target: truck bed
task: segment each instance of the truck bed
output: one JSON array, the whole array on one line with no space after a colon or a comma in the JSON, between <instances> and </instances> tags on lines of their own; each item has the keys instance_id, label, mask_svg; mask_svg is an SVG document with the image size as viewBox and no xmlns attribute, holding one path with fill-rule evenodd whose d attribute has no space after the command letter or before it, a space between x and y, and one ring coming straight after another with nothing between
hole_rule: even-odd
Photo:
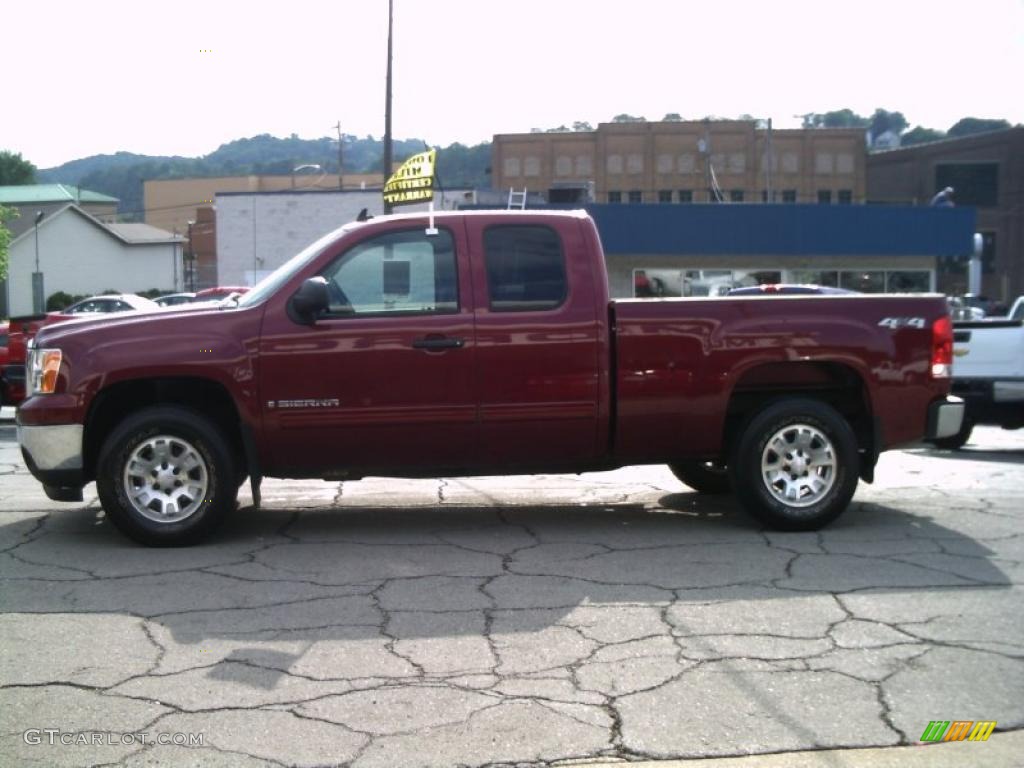
<instances>
[{"instance_id":1,"label":"truck bed","mask_svg":"<svg viewBox=\"0 0 1024 768\"><path fill-rule=\"evenodd\" d=\"M728 446L722 444L727 419L738 415L727 408L733 393L784 394L799 389L848 389L851 396L865 397L875 418L885 424L880 450L919 438L924 406L944 390L928 374L933 322L947 314L943 295L884 295L851 295L617 300L610 303L615 342L617 406L615 436L619 461L649 461L676 448L691 457L720 457Z\"/></svg>"}]
</instances>

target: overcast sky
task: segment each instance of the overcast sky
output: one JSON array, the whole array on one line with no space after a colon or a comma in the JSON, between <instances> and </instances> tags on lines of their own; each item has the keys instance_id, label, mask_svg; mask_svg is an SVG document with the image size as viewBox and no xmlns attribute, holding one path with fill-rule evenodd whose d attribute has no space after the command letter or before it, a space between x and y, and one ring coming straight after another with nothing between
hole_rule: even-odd
<instances>
[{"instance_id":1,"label":"overcast sky","mask_svg":"<svg viewBox=\"0 0 1024 768\"><path fill-rule=\"evenodd\" d=\"M1020 79L1024 69L1024 2L1020 0L888 0L746 0L631 0L625 3L593 0L395 0L393 132L396 138L419 137L437 145L486 141L495 133L522 132L585 120L595 125L625 111L654 121L671 111L687 117L772 117L777 127L796 127L801 113L847 108L868 116L877 107L902 111L911 123L944 130L963 115L1024 121ZM133 0L129 2L52 0L41 5L8 1L0 12L0 70L4 77L0 143L43 168L88 155L124 150L148 154L203 155L230 140L265 133L311 138L333 134L338 119L347 134L382 136L386 47L387 0L356 0L267 2Z\"/></svg>"}]
</instances>

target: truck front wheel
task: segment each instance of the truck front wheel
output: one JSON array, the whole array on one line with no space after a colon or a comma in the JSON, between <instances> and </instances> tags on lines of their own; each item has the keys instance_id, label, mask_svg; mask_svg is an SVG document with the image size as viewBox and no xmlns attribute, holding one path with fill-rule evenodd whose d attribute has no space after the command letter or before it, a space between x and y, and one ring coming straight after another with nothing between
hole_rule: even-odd
<instances>
[{"instance_id":1,"label":"truck front wheel","mask_svg":"<svg viewBox=\"0 0 1024 768\"><path fill-rule=\"evenodd\" d=\"M113 430L103 445L97 467L97 488L102 505L111 523L131 539L150 546L179 546L193 544L211 532L234 506L237 493L235 462L227 442L209 420L197 412L177 406L160 406L145 409L127 418Z\"/></svg>"},{"instance_id":2,"label":"truck front wheel","mask_svg":"<svg viewBox=\"0 0 1024 768\"><path fill-rule=\"evenodd\" d=\"M838 517L848 506L858 483L858 452L856 439L849 424L837 411L822 402L806 399L787 399L770 405L750 420L737 444L732 465L733 483L738 499L747 511L769 527L791 531L817 530Z\"/></svg>"}]
</instances>

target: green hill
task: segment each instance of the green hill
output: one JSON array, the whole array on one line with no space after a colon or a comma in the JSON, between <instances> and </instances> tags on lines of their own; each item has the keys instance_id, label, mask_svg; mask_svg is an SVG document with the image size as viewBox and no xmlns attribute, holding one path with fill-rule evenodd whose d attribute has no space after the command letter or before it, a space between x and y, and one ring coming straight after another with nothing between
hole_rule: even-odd
<instances>
[{"instance_id":1,"label":"green hill","mask_svg":"<svg viewBox=\"0 0 1024 768\"><path fill-rule=\"evenodd\" d=\"M150 156L121 151L112 155L97 155L67 162L58 167L37 171L39 183L59 182L72 184L119 198L121 212L132 218L143 218L143 181L153 179L260 174L287 174L298 165L319 163L327 172L337 173L337 141L330 138L302 139L294 135L284 139L264 134L229 142L203 157ZM490 143L469 147L456 143L438 150L438 173L440 182L445 188L462 187L489 187ZM343 161L345 173L381 172L383 144L378 138L344 135ZM394 141L393 155L397 161L423 150L427 143L418 138Z\"/></svg>"}]
</instances>

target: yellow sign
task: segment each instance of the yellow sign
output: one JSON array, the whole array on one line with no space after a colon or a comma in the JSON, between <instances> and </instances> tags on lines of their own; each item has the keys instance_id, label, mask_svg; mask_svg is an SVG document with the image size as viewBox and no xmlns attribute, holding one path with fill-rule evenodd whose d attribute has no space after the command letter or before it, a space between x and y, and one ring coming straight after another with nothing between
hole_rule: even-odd
<instances>
[{"instance_id":1,"label":"yellow sign","mask_svg":"<svg viewBox=\"0 0 1024 768\"><path fill-rule=\"evenodd\" d=\"M388 180L383 189L384 202L393 205L399 205L433 200L433 191L435 168L436 150L432 149L410 157Z\"/></svg>"}]
</instances>

